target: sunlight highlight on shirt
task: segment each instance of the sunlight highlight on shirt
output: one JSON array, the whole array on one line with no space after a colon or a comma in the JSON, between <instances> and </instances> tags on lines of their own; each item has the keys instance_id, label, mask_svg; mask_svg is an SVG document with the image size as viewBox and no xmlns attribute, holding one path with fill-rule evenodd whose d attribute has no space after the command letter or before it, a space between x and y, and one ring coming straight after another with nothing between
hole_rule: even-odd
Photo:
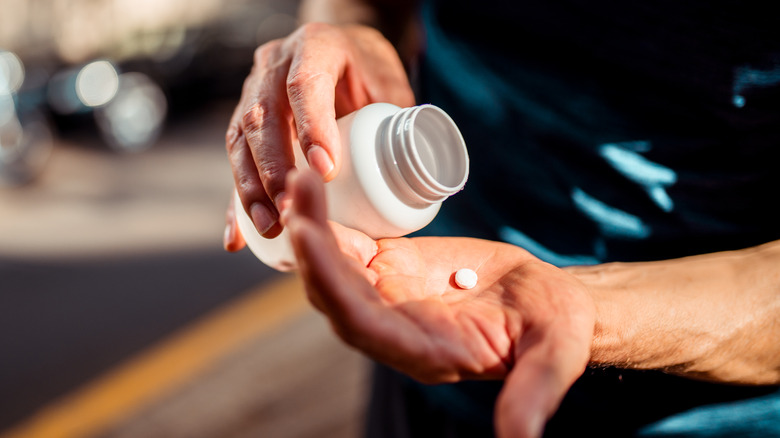
<instances>
[{"instance_id":1,"label":"sunlight highlight on shirt","mask_svg":"<svg viewBox=\"0 0 780 438\"><path fill-rule=\"evenodd\" d=\"M672 169L649 160L638 153L649 150L650 142L627 142L625 143L610 143L601 145L599 153L614 168L629 180L643 187L655 204L665 212L671 212L675 205L665 189L677 182L677 175Z\"/></svg>"}]
</instances>

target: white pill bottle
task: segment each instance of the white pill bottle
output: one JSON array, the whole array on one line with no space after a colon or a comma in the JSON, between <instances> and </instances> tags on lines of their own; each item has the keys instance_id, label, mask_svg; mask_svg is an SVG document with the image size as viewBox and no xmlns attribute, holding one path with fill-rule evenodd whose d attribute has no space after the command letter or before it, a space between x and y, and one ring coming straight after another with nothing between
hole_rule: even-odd
<instances>
[{"instance_id":1,"label":"white pill bottle","mask_svg":"<svg viewBox=\"0 0 780 438\"><path fill-rule=\"evenodd\" d=\"M402 236L421 229L431 222L438 212L443 201L463 188L468 176L469 159L465 143L455 123L444 111L433 105L422 105L405 108L386 103L374 103L337 120L342 142L342 166L336 177L325 185L328 218L345 226L362 231L374 239ZM257 231L235 194L238 226L250 250L265 264L279 271L291 271L297 269L294 253L286 230L274 239L263 238ZM296 167L308 167L299 147L295 144Z\"/></svg>"}]
</instances>

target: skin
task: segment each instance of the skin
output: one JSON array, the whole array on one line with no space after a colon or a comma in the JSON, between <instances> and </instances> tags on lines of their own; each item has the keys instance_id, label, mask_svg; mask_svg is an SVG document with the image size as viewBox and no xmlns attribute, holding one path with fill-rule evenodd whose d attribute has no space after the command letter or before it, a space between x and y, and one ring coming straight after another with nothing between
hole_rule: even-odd
<instances>
[{"instance_id":1,"label":"skin","mask_svg":"<svg viewBox=\"0 0 780 438\"><path fill-rule=\"evenodd\" d=\"M320 0L304 4L303 15L312 18L330 11L333 24L307 23L289 37L260 46L226 136L227 150L241 203L265 237L273 237L288 225L310 302L328 317L336 333L346 342L370 356L424 382L437 383L471 379L504 379L505 385L496 405L496 427L499 437L539 437L546 420L554 413L564 394L588 365L660 370L691 378L738 384L780 384L780 248L780 241L736 251L643 263L617 263L559 269L542 262L520 248L497 242L460 238L407 238L375 240L326 220L321 184L337 174L341 160L335 119L369 103L383 101L406 107L415 104L402 59L386 36L396 35L396 47L408 32L379 32L372 27L345 23L363 22L376 26L380 8L350 0ZM454 287L452 274L461 267L476 269L480 279L476 288L465 292ZM243 247L232 207L228 208L225 248L235 252ZM314 171L292 172L292 147L301 147ZM409 29L411 21L396 13L396 28Z\"/></svg>"},{"instance_id":2,"label":"skin","mask_svg":"<svg viewBox=\"0 0 780 438\"><path fill-rule=\"evenodd\" d=\"M567 273L537 259L521 248L507 244L467 238L404 238L373 240L363 233L327 222L321 177L310 171L293 174L288 185L293 203L283 216L290 232L309 300L328 317L335 332L347 343L375 359L426 383L456 382L465 379L506 379L497 406L499 431L506 437L539 436L546 420L555 410L566 391L584 370L589 358L595 315L594 304L583 284ZM462 266L472 266L480 278L477 286L469 291L459 289L454 283L454 272Z\"/></svg>"},{"instance_id":3,"label":"skin","mask_svg":"<svg viewBox=\"0 0 780 438\"><path fill-rule=\"evenodd\" d=\"M335 119L374 102L389 102L405 108L414 104L414 98L401 61L391 44L376 30L363 26L336 27L323 24L310 24L300 28L287 39L273 41L258 48L255 54L255 64L244 84L241 99L232 117L226 136L226 149L233 172L235 184L244 209L249 213L259 232L266 237L273 237L282 232L277 207L284 197L284 177L293 167L293 146L302 148L310 166L329 181L336 175L341 163L341 146Z\"/></svg>"},{"instance_id":4,"label":"skin","mask_svg":"<svg viewBox=\"0 0 780 438\"><path fill-rule=\"evenodd\" d=\"M780 296L780 242L774 241L760 246L734 251L719 252L676 259L637 263L613 263L565 269L586 285L597 306L597 321L591 355L591 363L598 366L609 365L637 369L656 369L685 377L715 382L757 385L777 385L780 381Z\"/></svg>"}]
</instances>

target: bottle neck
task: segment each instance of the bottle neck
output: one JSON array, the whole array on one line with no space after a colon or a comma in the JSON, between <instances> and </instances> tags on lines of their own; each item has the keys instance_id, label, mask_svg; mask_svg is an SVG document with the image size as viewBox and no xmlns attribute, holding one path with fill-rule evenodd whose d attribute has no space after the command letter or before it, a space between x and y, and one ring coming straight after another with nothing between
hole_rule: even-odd
<instances>
[{"instance_id":1,"label":"bottle neck","mask_svg":"<svg viewBox=\"0 0 780 438\"><path fill-rule=\"evenodd\" d=\"M391 182L399 197L408 204L425 206L441 202L462 189L468 176L469 159L464 140L456 125L444 111L433 105L422 105L401 109L386 122L382 141L377 144L381 149L381 166Z\"/></svg>"}]
</instances>

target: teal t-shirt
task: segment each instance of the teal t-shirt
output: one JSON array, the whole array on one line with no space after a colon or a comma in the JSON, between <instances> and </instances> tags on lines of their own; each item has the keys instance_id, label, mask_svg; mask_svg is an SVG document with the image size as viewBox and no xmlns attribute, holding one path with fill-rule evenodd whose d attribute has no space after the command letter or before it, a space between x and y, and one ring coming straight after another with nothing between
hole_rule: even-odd
<instances>
[{"instance_id":1,"label":"teal t-shirt","mask_svg":"<svg viewBox=\"0 0 780 438\"><path fill-rule=\"evenodd\" d=\"M435 103L452 116L464 135L471 158L470 176L464 191L446 201L438 218L423 232L441 235L466 235L510 242L522 246L544 260L560 266L617 261L655 260L751 246L780 238L780 213L775 205L780 182L780 26L768 2L655 0L640 2L592 0L433 0L423 3L425 49L415 81L420 102ZM613 436L780 436L780 394L777 387L740 387L699 382L655 372L591 369L576 383L548 428L548 436L567 436L587 430ZM472 383L423 388L430 400L489 425L495 385Z\"/></svg>"}]
</instances>

